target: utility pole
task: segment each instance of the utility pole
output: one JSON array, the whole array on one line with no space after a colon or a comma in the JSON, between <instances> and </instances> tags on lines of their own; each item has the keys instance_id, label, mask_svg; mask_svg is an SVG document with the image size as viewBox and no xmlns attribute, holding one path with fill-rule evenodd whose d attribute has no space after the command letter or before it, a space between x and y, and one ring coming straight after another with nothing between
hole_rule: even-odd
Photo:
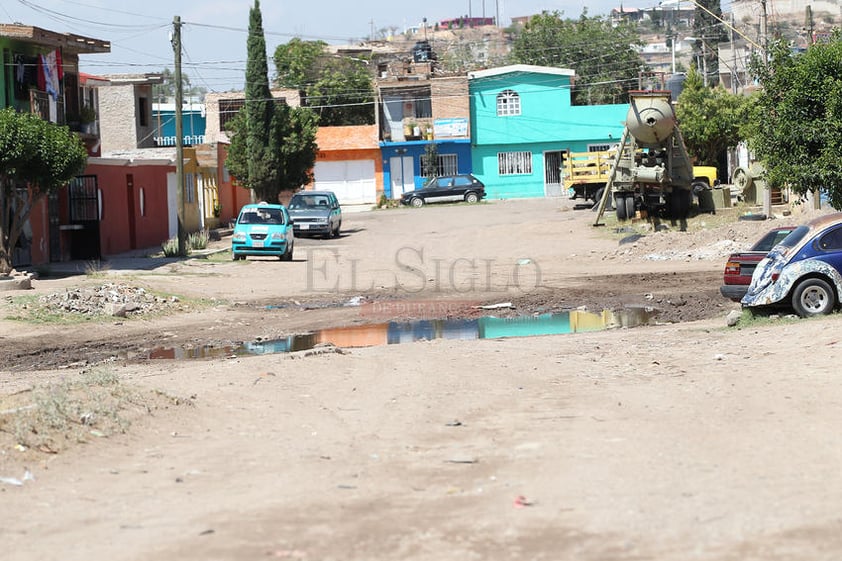
<instances>
[{"instance_id":1,"label":"utility pole","mask_svg":"<svg viewBox=\"0 0 842 561\"><path fill-rule=\"evenodd\" d=\"M768 66L768 43L767 20L767 0L761 0L760 29L762 51L763 49L762 57L764 66ZM771 217L771 186L764 180L763 207L763 212L768 218Z\"/></svg>"},{"instance_id":2,"label":"utility pole","mask_svg":"<svg viewBox=\"0 0 842 561\"><path fill-rule=\"evenodd\" d=\"M733 95L738 93L738 85L737 62L736 46L734 42L734 16L732 11L731 16L731 24L729 30L730 41L732 57L731 83Z\"/></svg>"},{"instance_id":3,"label":"utility pole","mask_svg":"<svg viewBox=\"0 0 842 561\"><path fill-rule=\"evenodd\" d=\"M176 132L176 178L177 192L176 196L178 207L177 217L178 227L178 254L183 257L187 255L186 232L184 225L185 215L185 193L183 155L183 128L182 115L183 93L181 65L181 53L182 49L181 38L181 16L175 16L173 22L173 31L172 44L174 51L175 108Z\"/></svg>"},{"instance_id":4,"label":"utility pole","mask_svg":"<svg viewBox=\"0 0 842 561\"><path fill-rule=\"evenodd\" d=\"M808 43L811 47L814 43L814 23L812 11L811 6L807 5L805 9L805 23L809 34L809 38Z\"/></svg>"}]
</instances>

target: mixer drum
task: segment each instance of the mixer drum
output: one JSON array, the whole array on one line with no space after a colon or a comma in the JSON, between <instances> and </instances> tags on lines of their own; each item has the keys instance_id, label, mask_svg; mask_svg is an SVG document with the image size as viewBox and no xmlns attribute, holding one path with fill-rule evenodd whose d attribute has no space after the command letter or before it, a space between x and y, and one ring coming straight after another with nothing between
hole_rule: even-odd
<instances>
[{"instance_id":1,"label":"mixer drum","mask_svg":"<svg viewBox=\"0 0 842 561\"><path fill-rule=\"evenodd\" d=\"M676 123L675 114L668 95L656 94L658 95L633 94L626 120L626 125L629 131L638 142L638 144L647 147L658 147L663 146L672 134Z\"/></svg>"}]
</instances>

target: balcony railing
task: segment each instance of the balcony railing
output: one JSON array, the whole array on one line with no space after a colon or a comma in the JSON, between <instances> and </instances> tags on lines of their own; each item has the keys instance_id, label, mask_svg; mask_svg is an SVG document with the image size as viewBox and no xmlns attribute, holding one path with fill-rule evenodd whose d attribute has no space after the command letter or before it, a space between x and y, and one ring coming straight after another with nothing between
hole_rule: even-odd
<instances>
[{"instance_id":1,"label":"balcony railing","mask_svg":"<svg viewBox=\"0 0 842 561\"><path fill-rule=\"evenodd\" d=\"M62 125L66 124L66 120L64 100L60 99L55 102L55 115L51 115L50 107L51 106L49 93L34 89L30 89L30 112L39 115L42 119Z\"/></svg>"}]
</instances>

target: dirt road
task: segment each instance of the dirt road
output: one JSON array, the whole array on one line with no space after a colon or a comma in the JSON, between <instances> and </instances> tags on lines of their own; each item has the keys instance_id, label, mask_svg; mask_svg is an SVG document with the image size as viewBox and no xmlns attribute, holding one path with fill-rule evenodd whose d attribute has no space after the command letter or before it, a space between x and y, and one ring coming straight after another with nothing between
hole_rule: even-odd
<instances>
[{"instance_id":1,"label":"dirt road","mask_svg":"<svg viewBox=\"0 0 842 561\"><path fill-rule=\"evenodd\" d=\"M121 271L119 262L101 275L36 281L35 294L116 280L207 302L193 311L73 327L0 322L0 392L4 423L0 438L0 476L22 484L0 483L0 536L5 558L15 560L274 559L837 559L842 552L837 504L842 497L838 360L837 316L808 321L781 320L726 329L723 316L737 306L717 296L722 260L732 246L748 245L769 225L729 222L721 215L694 220L689 233L659 232L642 237L589 225L594 216L553 200L513 202L348 214L339 240L297 240L295 262L198 260ZM527 314L584 307L593 310L644 305L659 311L657 325L570 335L482 340L435 340L410 344L199 360L125 360L145 348L219 345L416 315ZM108 356L116 358L99 365L133 391L126 414L134 422L123 432L84 427L82 442L55 442L45 450L17 447L8 411L22 409L39 385L77 380ZM512 302L514 309L477 311L477 304ZM15 307L3 299L3 318Z\"/></svg>"}]
</instances>

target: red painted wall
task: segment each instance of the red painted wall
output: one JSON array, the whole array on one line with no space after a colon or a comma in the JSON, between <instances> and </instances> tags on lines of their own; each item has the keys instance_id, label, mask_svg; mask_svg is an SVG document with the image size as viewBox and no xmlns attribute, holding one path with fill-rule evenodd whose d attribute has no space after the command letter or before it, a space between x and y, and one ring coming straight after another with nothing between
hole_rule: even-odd
<instances>
[{"instance_id":1,"label":"red painted wall","mask_svg":"<svg viewBox=\"0 0 842 561\"><path fill-rule=\"evenodd\" d=\"M102 216L100 224L101 251L104 256L133 250L158 247L169 238L169 215L167 205L167 174L175 172L175 166L152 165L114 166L110 165L92 164L87 167L85 174L97 176L98 186L102 194ZM132 189L128 185L128 175L132 176ZM143 194L143 203L141 203L141 190ZM134 225L133 236L130 226Z\"/></svg>"},{"instance_id":2,"label":"red painted wall","mask_svg":"<svg viewBox=\"0 0 842 561\"><path fill-rule=\"evenodd\" d=\"M32 237L30 250L31 260L33 265L37 265L46 263L50 261L49 248L49 227L48 204L47 197L44 197L34 205L30 212L29 221L32 232Z\"/></svg>"}]
</instances>

